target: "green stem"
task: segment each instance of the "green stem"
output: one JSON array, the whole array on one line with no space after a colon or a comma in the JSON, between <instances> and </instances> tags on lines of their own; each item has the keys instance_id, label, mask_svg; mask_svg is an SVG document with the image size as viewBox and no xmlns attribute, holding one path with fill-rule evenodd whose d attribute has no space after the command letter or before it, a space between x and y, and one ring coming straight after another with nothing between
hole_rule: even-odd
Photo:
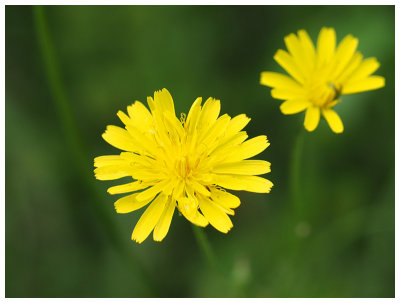
<instances>
[{"instance_id":1,"label":"green stem","mask_svg":"<svg viewBox=\"0 0 400 303\"><path fill-rule=\"evenodd\" d=\"M301 128L295 139L294 145L292 149L291 161L290 172L290 182L291 198L296 219L302 218L303 214L303 209L304 209L303 205L300 181L301 181L300 175L302 155L303 150L304 138L304 130L305 129Z\"/></svg>"},{"instance_id":2,"label":"green stem","mask_svg":"<svg viewBox=\"0 0 400 303\"><path fill-rule=\"evenodd\" d=\"M93 176L87 164L92 161L87 154L85 146L78 130L76 122L67 98L66 90L61 79L61 75L58 63L56 59L55 53L50 36L49 29L44 10L42 6L34 6L33 9L37 35L45 69L46 76L54 105L64 134L66 138L66 142L78 170L78 176L88 189L94 194L94 198L90 200L101 219L111 232L110 233L112 242L117 242L116 231L107 210L98 198L97 190L92 182Z\"/></svg>"},{"instance_id":3,"label":"green stem","mask_svg":"<svg viewBox=\"0 0 400 303\"><path fill-rule=\"evenodd\" d=\"M42 54L45 72L54 105L69 149L78 171L78 177L88 190L93 197L87 201L92 204L92 208L95 212L100 220L103 224L111 242L130 267L134 269L141 278L141 280L150 281L150 277L139 262L135 261L134 257L122 238L121 237L114 223L109 210L102 202L104 198L100 193L94 182L93 169L87 165L93 161L90 156L78 129L72 110L68 101L66 90L61 79L61 73L52 42L44 9L42 6L34 6L33 9L34 20L39 47ZM144 287L148 288L153 284L148 282ZM155 286L151 292L154 296L156 287Z\"/></svg>"},{"instance_id":4,"label":"green stem","mask_svg":"<svg viewBox=\"0 0 400 303\"><path fill-rule=\"evenodd\" d=\"M215 267L216 263L215 255L214 254L211 246L209 242L203 229L203 228L197 226L192 224L193 231L198 244L207 262L213 267Z\"/></svg>"}]
</instances>

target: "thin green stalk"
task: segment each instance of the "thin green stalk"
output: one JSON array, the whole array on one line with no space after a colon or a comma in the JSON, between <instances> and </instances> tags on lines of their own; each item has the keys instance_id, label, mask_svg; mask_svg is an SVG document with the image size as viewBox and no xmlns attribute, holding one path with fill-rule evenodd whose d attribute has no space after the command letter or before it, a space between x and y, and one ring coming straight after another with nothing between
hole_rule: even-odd
<instances>
[{"instance_id":1,"label":"thin green stalk","mask_svg":"<svg viewBox=\"0 0 400 303\"><path fill-rule=\"evenodd\" d=\"M196 226L192 224L193 231L195 235L196 240L202 252L204 257L209 264L213 267L217 266L216 265L216 259L214 253L210 244L203 229L203 228Z\"/></svg>"},{"instance_id":2,"label":"thin green stalk","mask_svg":"<svg viewBox=\"0 0 400 303\"><path fill-rule=\"evenodd\" d=\"M303 151L304 139L304 132L305 132L303 128L301 128L297 135L295 139L294 145L292 149L290 171L289 175L290 177L290 182L291 200L293 204L292 206L295 214L296 219L301 219L303 215L303 204L301 188L301 174L300 176Z\"/></svg>"},{"instance_id":3,"label":"thin green stalk","mask_svg":"<svg viewBox=\"0 0 400 303\"><path fill-rule=\"evenodd\" d=\"M89 165L93 161L88 152L77 126L72 110L68 101L66 90L61 77L60 69L52 42L44 9L42 6L34 6L33 9L34 22L39 46L43 57L44 69L55 108L63 132L65 136L67 145L78 170L78 177L88 190L92 197L88 202L92 204L92 208L95 212L105 228L105 232L108 233L109 238L114 246L130 267L134 269L141 278L141 280L147 281L148 284L143 286L149 289L152 285L151 294L156 295L154 284L148 282L151 281L149 276L140 263L135 260L131 252L120 235L113 221L109 210L102 201L104 199L95 185L93 177L93 169Z\"/></svg>"},{"instance_id":4,"label":"thin green stalk","mask_svg":"<svg viewBox=\"0 0 400 303\"><path fill-rule=\"evenodd\" d=\"M54 51L44 10L42 6L34 6L33 8L36 31L45 69L46 76L52 96L52 100L63 132L66 138L67 145L71 153L71 157L74 161L79 172L78 177L95 196L89 201L94 203L95 209L103 222L110 231L110 236L113 243L117 242L117 237L115 228L112 223L107 211L98 198L92 180L93 179L92 170L89 169L88 164L92 162L88 155L82 138L78 130L76 122L67 98L66 91L61 79L61 75L58 63Z\"/></svg>"}]
</instances>

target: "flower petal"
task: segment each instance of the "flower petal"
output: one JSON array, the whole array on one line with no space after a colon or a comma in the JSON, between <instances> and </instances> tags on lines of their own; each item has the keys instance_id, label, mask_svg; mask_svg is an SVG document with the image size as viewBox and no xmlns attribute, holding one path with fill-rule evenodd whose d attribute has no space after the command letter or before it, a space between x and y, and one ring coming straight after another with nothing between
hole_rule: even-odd
<instances>
[{"instance_id":1,"label":"flower petal","mask_svg":"<svg viewBox=\"0 0 400 303\"><path fill-rule=\"evenodd\" d=\"M226 233L233 227L233 225L228 215L214 202L208 199L199 199L199 203L200 209L205 217L210 223L212 226L221 232Z\"/></svg>"},{"instance_id":2,"label":"flower petal","mask_svg":"<svg viewBox=\"0 0 400 303\"><path fill-rule=\"evenodd\" d=\"M265 174L270 172L270 163L266 161L262 160L243 160L237 162L220 164L214 167L213 172L221 174L230 174L251 175L258 175Z\"/></svg>"},{"instance_id":3,"label":"flower petal","mask_svg":"<svg viewBox=\"0 0 400 303\"><path fill-rule=\"evenodd\" d=\"M165 208L166 204L167 197L164 195L159 195L147 208L139 220L134 229L132 235L132 239L141 244L148 236L154 228L161 216Z\"/></svg>"},{"instance_id":4,"label":"flower petal","mask_svg":"<svg viewBox=\"0 0 400 303\"><path fill-rule=\"evenodd\" d=\"M113 195L116 194L126 193L140 190L145 188L149 186L150 185L146 185L144 182L138 181L134 181L136 182L126 183L128 184L119 185L108 188L108 193Z\"/></svg>"},{"instance_id":5,"label":"flower petal","mask_svg":"<svg viewBox=\"0 0 400 303\"><path fill-rule=\"evenodd\" d=\"M249 123L251 119L244 114L241 114L236 116L230 120L226 129L225 134L226 137L230 137L237 134L240 131Z\"/></svg>"},{"instance_id":6,"label":"flower petal","mask_svg":"<svg viewBox=\"0 0 400 303\"><path fill-rule=\"evenodd\" d=\"M95 169L94 171L96 179L101 180L112 180L121 178L129 176L131 176L131 173L129 165L125 164L121 165L109 165L101 166Z\"/></svg>"},{"instance_id":7,"label":"flower petal","mask_svg":"<svg viewBox=\"0 0 400 303\"><path fill-rule=\"evenodd\" d=\"M169 180L163 180L145 190L138 194L137 198L139 201L146 200L151 198L152 199L160 192L164 189L169 182Z\"/></svg>"},{"instance_id":8,"label":"flower petal","mask_svg":"<svg viewBox=\"0 0 400 303\"><path fill-rule=\"evenodd\" d=\"M207 226L209 222L208 221L197 209L198 205L198 201L196 198L180 197L178 200L178 206L179 210L187 220L196 225L203 227ZM192 200L195 199L197 200Z\"/></svg>"},{"instance_id":9,"label":"flower petal","mask_svg":"<svg viewBox=\"0 0 400 303\"><path fill-rule=\"evenodd\" d=\"M150 199L139 201L137 198L138 193L135 193L121 198L117 200L114 204L117 213L129 213L136 210L141 208L146 205L152 200Z\"/></svg>"},{"instance_id":10,"label":"flower petal","mask_svg":"<svg viewBox=\"0 0 400 303\"><path fill-rule=\"evenodd\" d=\"M335 78L339 75L348 64L352 58L355 52L358 45L358 39L354 37L351 35L347 35L340 43L334 56L335 56L335 65L332 72L332 77Z\"/></svg>"},{"instance_id":11,"label":"flower petal","mask_svg":"<svg viewBox=\"0 0 400 303\"><path fill-rule=\"evenodd\" d=\"M134 151L132 152L138 151L138 148L133 143L132 137L130 135L127 130L123 129L123 128L111 125L107 126L106 130L102 135L103 139L108 143L113 146L119 149L127 151Z\"/></svg>"},{"instance_id":12,"label":"flower petal","mask_svg":"<svg viewBox=\"0 0 400 303\"><path fill-rule=\"evenodd\" d=\"M304 84L304 76L301 70L294 60L294 58L285 51L283 50L278 50L274 56L274 60L280 65L296 80L300 83Z\"/></svg>"},{"instance_id":13,"label":"flower petal","mask_svg":"<svg viewBox=\"0 0 400 303\"><path fill-rule=\"evenodd\" d=\"M120 157L120 155L108 155L104 156L100 156L95 158L94 161L94 165L95 167L99 167L113 165L118 165L125 164L126 162L125 160Z\"/></svg>"},{"instance_id":14,"label":"flower petal","mask_svg":"<svg viewBox=\"0 0 400 303\"><path fill-rule=\"evenodd\" d=\"M309 64L309 69L311 70L314 68L316 55L315 48L313 43L307 32L304 30L299 30L298 33L299 40L304 50L305 58L308 66Z\"/></svg>"},{"instance_id":15,"label":"flower petal","mask_svg":"<svg viewBox=\"0 0 400 303\"><path fill-rule=\"evenodd\" d=\"M342 90L342 94L350 94L362 92L372 90L374 90L385 86L385 78L381 76L370 76L370 77L353 82L349 82L344 85Z\"/></svg>"},{"instance_id":16,"label":"flower petal","mask_svg":"<svg viewBox=\"0 0 400 303\"><path fill-rule=\"evenodd\" d=\"M157 110L162 114L166 111L171 113L175 116L175 112L174 103L171 95L167 89L163 88L164 89L155 92L154 95L154 105Z\"/></svg>"},{"instance_id":17,"label":"flower petal","mask_svg":"<svg viewBox=\"0 0 400 303\"><path fill-rule=\"evenodd\" d=\"M373 73L379 68L380 64L377 60L377 59L373 57L363 60L356 70L352 73L348 79L349 82L355 82L359 80L364 79L369 76Z\"/></svg>"},{"instance_id":18,"label":"flower petal","mask_svg":"<svg viewBox=\"0 0 400 303\"><path fill-rule=\"evenodd\" d=\"M342 86L342 82L343 84L359 66L361 62L363 57L361 53L360 52L356 52L350 60L348 64L341 73L337 75L336 82L339 83L340 86Z\"/></svg>"},{"instance_id":19,"label":"flower petal","mask_svg":"<svg viewBox=\"0 0 400 303\"><path fill-rule=\"evenodd\" d=\"M149 111L144 104L138 101L136 101L131 105L127 107L128 114L131 120L131 124L139 129L143 131L149 131L152 127L153 119L150 112Z\"/></svg>"},{"instance_id":20,"label":"flower petal","mask_svg":"<svg viewBox=\"0 0 400 303\"><path fill-rule=\"evenodd\" d=\"M305 59L305 55L303 47L298 38L294 33L291 33L284 38L285 43L288 50L292 56L296 64L302 72L303 75L307 75L310 71L310 67L307 63Z\"/></svg>"},{"instance_id":21,"label":"flower petal","mask_svg":"<svg viewBox=\"0 0 400 303\"><path fill-rule=\"evenodd\" d=\"M339 116L334 110L330 109L323 109L322 111L323 115L328 123L333 132L338 133L342 133L344 129L343 124Z\"/></svg>"},{"instance_id":22,"label":"flower petal","mask_svg":"<svg viewBox=\"0 0 400 303\"><path fill-rule=\"evenodd\" d=\"M288 100L282 103L280 107L280 109L283 114L294 114L303 111L309 107L311 102L305 99L291 99L293 100Z\"/></svg>"},{"instance_id":23,"label":"flower petal","mask_svg":"<svg viewBox=\"0 0 400 303\"><path fill-rule=\"evenodd\" d=\"M236 208L241 204L240 199L236 196L223 190L218 189L214 187L212 189L211 187L212 197L213 201L221 205L225 208Z\"/></svg>"},{"instance_id":24,"label":"flower petal","mask_svg":"<svg viewBox=\"0 0 400 303\"><path fill-rule=\"evenodd\" d=\"M162 241L165 237L169 230L176 205L176 201L170 198L156 226L153 232L153 239L156 241Z\"/></svg>"},{"instance_id":25,"label":"flower petal","mask_svg":"<svg viewBox=\"0 0 400 303\"><path fill-rule=\"evenodd\" d=\"M295 99L301 98L306 96L306 94L303 90L303 92L295 92L292 90L285 88L275 88L271 90L271 96L276 99L280 100L284 100Z\"/></svg>"},{"instance_id":26,"label":"flower petal","mask_svg":"<svg viewBox=\"0 0 400 303\"><path fill-rule=\"evenodd\" d=\"M197 126L199 130L206 131L216 120L220 112L220 101L210 97L206 101L203 106L199 117L198 120Z\"/></svg>"},{"instance_id":27,"label":"flower petal","mask_svg":"<svg viewBox=\"0 0 400 303\"><path fill-rule=\"evenodd\" d=\"M213 176L213 183L222 187L233 190L243 190L252 192L263 193L269 193L273 185L271 181L257 176L235 175L223 175L219 174Z\"/></svg>"},{"instance_id":28,"label":"flower petal","mask_svg":"<svg viewBox=\"0 0 400 303\"><path fill-rule=\"evenodd\" d=\"M321 66L326 63L329 62L334 54L336 45L336 34L334 29L333 28L329 28L323 27L320 32L318 37L317 44L317 62L318 66Z\"/></svg>"},{"instance_id":29,"label":"flower petal","mask_svg":"<svg viewBox=\"0 0 400 303\"><path fill-rule=\"evenodd\" d=\"M225 153L223 157L219 159L220 163L233 162L242 160L250 158L264 151L270 144L267 139L267 136L261 135L263 136L258 136L248 140L237 146L232 148L229 152Z\"/></svg>"},{"instance_id":30,"label":"flower petal","mask_svg":"<svg viewBox=\"0 0 400 303\"><path fill-rule=\"evenodd\" d=\"M306 129L307 130L311 132L311 131L315 130L318 125L320 118L320 109L317 107L311 106L307 109L305 117L304 125Z\"/></svg>"},{"instance_id":31,"label":"flower petal","mask_svg":"<svg viewBox=\"0 0 400 303\"><path fill-rule=\"evenodd\" d=\"M194 128L197 124L198 118L201 112L201 106L202 98L200 97L198 97L194 102L191 107L188 114L186 119L185 126L189 129L189 133L192 133L194 129Z\"/></svg>"},{"instance_id":32,"label":"flower petal","mask_svg":"<svg viewBox=\"0 0 400 303\"><path fill-rule=\"evenodd\" d=\"M271 87L275 87L286 88L291 90L295 92L299 91L301 92L302 91L302 87L300 86L298 82L297 82L291 78L283 74L274 72L262 72L261 74L260 83L263 85Z\"/></svg>"}]
</instances>

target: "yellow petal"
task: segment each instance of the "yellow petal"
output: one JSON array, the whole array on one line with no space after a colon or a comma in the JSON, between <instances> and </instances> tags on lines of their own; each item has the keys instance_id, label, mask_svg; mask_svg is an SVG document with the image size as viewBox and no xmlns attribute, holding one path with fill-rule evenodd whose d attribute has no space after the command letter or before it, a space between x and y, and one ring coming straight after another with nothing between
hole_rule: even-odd
<instances>
[{"instance_id":1,"label":"yellow petal","mask_svg":"<svg viewBox=\"0 0 400 303\"><path fill-rule=\"evenodd\" d=\"M262 135L263 136L258 136L248 140L237 146L230 149L229 153L225 153L221 159L219 159L221 163L232 162L238 161L250 158L260 153L266 149L270 144L268 141L266 136Z\"/></svg>"},{"instance_id":2,"label":"yellow petal","mask_svg":"<svg viewBox=\"0 0 400 303\"><path fill-rule=\"evenodd\" d=\"M272 72L262 72L261 75L260 82L261 84L266 86L273 87L285 88L291 90L295 92L302 91L302 87L300 86L298 82L297 82L291 78L283 74Z\"/></svg>"},{"instance_id":3,"label":"yellow petal","mask_svg":"<svg viewBox=\"0 0 400 303\"><path fill-rule=\"evenodd\" d=\"M152 199L166 187L167 183L169 183L169 180L164 180L162 181L161 181L138 194L137 199L140 201L150 199Z\"/></svg>"},{"instance_id":4,"label":"yellow petal","mask_svg":"<svg viewBox=\"0 0 400 303\"><path fill-rule=\"evenodd\" d=\"M154 95L154 104L156 109L162 114L166 111L171 112L175 116L175 112L174 103L171 95L167 89L163 88L164 89L155 92Z\"/></svg>"},{"instance_id":5,"label":"yellow petal","mask_svg":"<svg viewBox=\"0 0 400 303\"><path fill-rule=\"evenodd\" d=\"M219 207L213 202L211 200L207 199L199 199L199 203L200 209L205 217L210 223L212 226L221 232L226 233L233 227L233 225L228 215Z\"/></svg>"},{"instance_id":6,"label":"yellow petal","mask_svg":"<svg viewBox=\"0 0 400 303\"><path fill-rule=\"evenodd\" d=\"M359 66L361 62L363 57L361 53L360 52L356 52L352 57L349 62L348 64L341 73L337 75L336 82L339 83L340 86L342 86L342 83L346 81L349 77Z\"/></svg>"},{"instance_id":7,"label":"yellow petal","mask_svg":"<svg viewBox=\"0 0 400 303\"><path fill-rule=\"evenodd\" d=\"M288 50L292 56L296 64L302 72L303 75L307 75L309 72L310 68L307 64L305 60L305 53L303 47L298 38L295 34L292 33L287 36L284 39L286 45Z\"/></svg>"},{"instance_id":8,"label":"yellow petal","mask_svg":"<svg viewBox=\"0 0 400 303\"><path fill-rule=\"evenodd\" d=\"M370 77L353 82L349 82L345 84L342 90L342 94L350 94L362 92L377 89L385 86L385 78L381 76L370 76Z\"/></svg>"},{"instance_id":9,"label":"yellow petal","mask_svg":"<svg viewBox=\"0 0 400 303\"><path fill-rule=\"evenodd\" d=\"M306 62L309 67L309 71L313 69L315 65L315 61L316 55L314 45L308 34L305 30L299 30L298 33L299 40L303 48L304 52L304 58Z\"/></svg>"},{"instance_id":10,"label":"yellow petal","mask_svg":"<svg viewBox=\"0 0 400 303\"><path fill-rule=\"evenodd\" d=\"M251 175L259 175L264 174L270 172L270 163L266 161L260 160L242 160L242 161L230 163L225 163L215 166L213 170L214 173L225 174L230 174Z\"/></svg>"},{"instance_id":11,"label":"yellow petal","mask_svg":"<svg viewBox=\"0 0 400 303\"><path fill-rule=\"evenodd\" d=\"M125 125L128 125L132 123L130 118L123 112L122 111L118 111L117 115L120 119Z\"/></svg>"},{"instance_id":12,"label":"yellow petal","mask_svg":"<svg viewBox=\"0 0 400 303\"><path fill-rule=\"evenodd\" d=\"M179 210L186 219L192 223L201 227L203 227L207 226L209 222L207 220L197 209L198 205L198 201L196 198L180 197L178 200L178 206Z\"/></svg>"},{"instance_id":13,"label":"yellow petal","mask_svg":"<svg viewBox=\"0 0 400 303\"><path fill-rule=\"evenodd\" d=\"M114 204L117 213L128 213L136 210L141 208L146 205L152 200L150 199L145 200L141 201L138 201L137 198L138 193L135 193L121 198L117 200Z\"/></svg>"},{"instance_id":14,"label":"yellow petal","mask_svg":"<svg viewBox=\"0 0 400 303\"><path fill-rule=\"evenodd\" d=\"M263 193L269 193L273 185L271 181L257 176L233 175L213 175L213 182L218 185L225 188L233 190L243 190L252 192Z\"/></svg>"},{"instance_id":15,"label":"yellow petal","mask_svg":"<svg viewBox=\"0 0 400 303\"><path fill-rule=\"evenodd\" d=\"M354 55L355 52L358 45L358 39L353 37L352 35L347 35L340 43L335 54L335 59L336 63L334 67L334 69L332 73L332 77L335 78L339 75L348 64Z\"/></svg>"},{"instance_id":16,"label":"yellow petal","mask_svg":"<svg viewBox=\"0 0 400 303\"><path fill-rule=\"evenodd\" d=\"M187 214L183 213L183 214L187 220L188 220L192 223L198 226L203 227L207 226L209 222L208 221L200 212L196 210L193 215L189 217Z\"/></svg>"},{"instance_id":17,"label":"yellow petal","mask_svg":"<svg viewBox=\"0 0 400 303\"><path fill-rule=\"evenodd\" d=\"M154 228L161 216L165 208L166 204L167 197L164 195L159 195L149 206L143 214L136 225L133 231L132 235L132 239L141 244L148 236Z\"/></svg>"},{"instance_id":18,"label":"yellow petal","mask_svg":"<svg viewBox=\"0 0 400 303\"><path fill-rule=\"evenodd\" d=\"M211 189L212 195L212 199L214 202L219 204L226 208L237 208L240 204L240 200L238 197L223 190L220 190L214 187L212 188Z\"/></svg>"},{"instance_id":19,"label":"yellow petal","mask_svg":"<svg viewBox=\"0 0 400 303\"><path fill-rule=\"evenodd\" d=\"M271 96L276 99L280 100L284 100L295 99L303 98L307 95L303 92L295 92L286 88L275 88L271 90Z\"/></svg>"},{"instance_id":20,"label":"yellow petal","mask_svg":"<svg viewBox=\"0 0 400 303\"><path fill-rule=\"evenodd\" d=\"M364 79L369 76L373 73L379 68L380 64L377 60L376 58L372 57L368 58L361 62L361 63L356 70L352 73L348 79L349 82L356 82L356 81Z\"/></svg>"},{"instance_id":21,"label":"yellow petal","mask_svg":"<svg viewBox=\"0 0 400 303\"><path fill-rule=\"evenodd\" d=\"M233 147L237 146L247 139L248 137L247 133L245 131L241 131L235 135L227 138L226 140L222 140L216 144L215 148L209 148L212 149L212 153L211 151L212 158L210 159L218 159L219 157L223 157L227 152L231 151Z\"/></svg>"},{"instance_id":22,"label":"yellow petal","mask_svg":"<svg viewBox=\"0 0 400 303\"><path fill-rule=\"evenodd\" d=\"M151 114L144 104L138 101L135 101L135 103L129 106L128 106L127 110L131 121L130 121L132 125L139 129L143 131L149 131L152 127L153 118L152 118Z\"/></svg>"},{"instance_id":23,"label":"yellow petal","mask_svg":"<svg viewBox=\"0 0 400 303\"><path fill-rule=\"evenodd\" d=\"M251 119L244 114L241 114L236 116L230 120L228 125L226 129L226 137L230 137L237 134L240 131L249 123Z\"/></svg>"},{"instance_id":24,"label":"yellow petal","mask_svg":"<svg viewBox=\"0 0 400 303\"><path fill-rule=\"evenodd\" d=\"M211 144L215 141L221 139L219 138L225 134L226 134L226 130L229 123L231 119L229 115L225 114L221 116L220 116L207 132L203 132L200 136L199 142L203 145L205 149L208 149Z\"/></svg>"},{"instance_id":25,"label":"yellow petal","mask_svg":"<svg viewBox=\"0 0 400 303\"><path fill-rule=\"evenodd\" d=\"M157 154L158 150L157 148L157 144L154 139L149 138L149 137L142 133L139 129L132 125L127 125L126 128L131 137L131 141L136 148L143 152L144 151L151 155Z\"/></svg>"},{"instance_id":26,"label":"yellow petal","mask_svg":"<svg viewBox=\"0 0 400 303\"><path fill-rule=\"evenodd\" d=\"M304 81L304 76L301 70L294 60L292 56L289 55L286 51L282 50L278 50L274 56L274 60L280 65L296 80L303 85Z\"/></svg>"},{"instance_id":27,"label":"yellow petal","mask_svg":"<svg viewBox=\"0 0 400 303\"><path fill-rule=\"evenodd\" d=\"M342 133L344 129L343 124L339 116L334 110L330 109L323 109L322 112L325 118L333 132L338 133Z\"/></svg>"},{"instance_id":28,"label":"yellow petal","mask_svg":"<svg viewBox=\"0 0 400 303\"><path fill-rule=\"evenodd\" d=\"M118 194L131 192L140 190L145 188L149 186L140 181L134 181L136 182L126 183L128 184L119 185L108 188L108 193L111 194Z\"/></svg>"},{"instance_id":29,"label":"yellow petal","mask_svg":"<svg viewBox=\"0 0 400 303\"><path fill-rule=\"evenodd\" d=\"M162 241L165 237L168 232L176 205L176 201L171 199L169 199L165 208L156 226L155 227L153 234L153 239L156 241Z\"/></svg>"},{"instance_id":30,"label":"yellow petal","mask_svg":"<svg viewBox=\"0 0 400 303\"><path fill-rule=\"evenodd\" d=\"M103 139L111 145L119 149L127 151L132 151L134 152L138 150L137 146L133 145L133 140L129 133L124 129L116 126L111 125L107 126L106 131L102 134Z\"/></svg>"},{"instance_id":31,"label":"yellow petal","mask_svg":"<svg viewBox=\"0 0 400 303\"><path fill-rule=\"evenodd\" d=\"M210 193L206 187L200 183L195 181L189 180L187 180L187 185L191 187L195 192L202 194L206 196L210 196Z\"/></svg>"},{"instance_id":32,"label":"yellow petal","mask_svg":"<svg viewBox=\"0 0 400 303\"><path fill-rule=\"evenodd\" d=\"M112 180L121 178L129 176L131 176L131 169L129 165L123 164L125 165L111 165L101 166L97 168L94 170L95 176L98 180Z\"/></svg>"},{"instance_id":33,"label":"yellow petal","mask_svg":"<svg viewBox=\"0 0 400 303\"><path fill-rule=\"evenodd\" d=\"M320 109L316 107L312 106L311 106L307 109L305 117L304 125L306 129L307 130L311 132L311 131L315 130L318 125L320 117Z\"/></svg>"},{"instance_id":34,"label":"yellow petal","mask_svg":"<svg viewBox=\"0 0 400 303\"><path fill-rule=\"evenodd\" d=\"M107 155L105 156L100 156L95 158L94 161L94 166L97 167L113 165L119 165L124 164L127 162L118 155Z\"/></svg>"},{"instance_id":35,"label":"yellow petal","mask_svg":"<svg viewBox=\"0 0 400 303\"><path fill-rule=\"evenodd\" d=\"M336 45L336 34L334 29L333 28L329 28L323 27L320 32L318 37L317 44L317 56L318 66L323 66L321 65L325 64L331 60L334 54Z\"/></svg>"},{"instance_id":36,"label":"yellow petal","mask_svg":"<svg viewBox=\"0 0 400 303\"><path fill-rule=\"evenodd\" d=\"M306 99L291 99L293 100L288 100L281 104L280 109L283 114L294 114L303 111L310 106L310 102Z\"/></svg>"},{"instance_id":37,"label":"yellow petal","mask_svg":"<svg viewBox=\"0 0 400 303\"><path fill-rule=\"evenodd\" d=\"M199 116L201 112L201 106L202 98L200 97L198 97L192 105L187 116L186 123L185 121L185 126L189 129L189 133L192 133L195 126L196 126L198 119Z\"/></svg>"},{"instance_id":38,"label":"yellow petal","mask_svg":"<svg viewBox=\"0 0 400 303\"><path fill-rule=\"evenodd\" d=\"M205 102L200 114L197 126L198 128L203 130L203 131L207 129L215 122L219 115L220 111L220 101L210 97Z\"/></svg>"}]
</instances>

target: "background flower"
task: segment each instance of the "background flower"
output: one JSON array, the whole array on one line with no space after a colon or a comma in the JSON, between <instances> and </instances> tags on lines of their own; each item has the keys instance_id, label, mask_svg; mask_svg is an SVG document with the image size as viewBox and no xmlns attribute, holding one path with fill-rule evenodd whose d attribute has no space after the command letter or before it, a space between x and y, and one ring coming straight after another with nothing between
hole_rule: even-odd
<instances>
[{"instance_id":1,"label":"background flower","mask_svg":"<svg viewBox=\"0 0 400 303\"><path fill-rule=\"evenodd\" d=\"M357 51L358 39L348 34L337 46L335 29L325 27L320 30L316 48L305 30L299 30L296 35L292 33L284 38L288 52L280 49L276 52L274 59L288 72L291 77L276 72L265 72L261 73L260 83L274 88L271 92L272 97L285 101L280 108L283 114L294 114L306 110L304 125L308 131L312 131L317 127L322 113L334 133L343 133L343 124L339 116L332 108L340 101L342 95L352 94L382 88L385 84L385 79L381 76L371 75L381 66L375 57L364 59L361 53Z\"/></svg>"}]
</instances>

